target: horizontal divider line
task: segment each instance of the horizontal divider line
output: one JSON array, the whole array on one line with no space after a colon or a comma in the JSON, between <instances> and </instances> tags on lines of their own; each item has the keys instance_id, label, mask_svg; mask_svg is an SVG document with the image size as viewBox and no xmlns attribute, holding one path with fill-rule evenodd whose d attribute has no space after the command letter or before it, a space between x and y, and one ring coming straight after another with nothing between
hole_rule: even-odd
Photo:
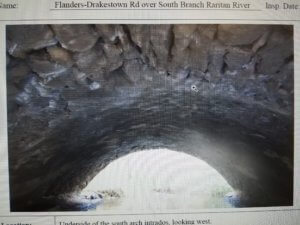
<instances>
[{"instance_id":1,"label":"horizontal divider line","mask_svg":"<svg viewBox=\"0 0 300 225\"><path fill-rule=\"evenodd\" d=\"M112 8L107 9L103 8L95 9L78 9L74 8L76 9L50 9L50 11L67 11L71 10L78 11L87 11L104 10L144 10L161 11L170 10L175 11L175 10L179 11L186 10L192 10L196 11L200 10L205 11L203 10L212 11L212 10L219 11L227 11L225 10L232 11L264 11L260 9L201 9L203 8L197 9L110 9Z\"/></svg>"},{"instance_id":2,"label":"horizontal divider line","mask_svg":"<svg viewBox=\"0 0 300 225\"><path fill-rule=\"evenodd\" d=\"M73 21L71 20L78 21L97 21L95 20L104 21L152 21L150 20L157 21L163 21L161 20L170 21L203 21L201 20L210 21L254 21L258 22L263 21L268 21L273 22L271 21L278 22L295 22L300 21L300 19L281 20L271 19L259 19L261 20L253 19L207 19L209 18L203 19L199 19L195 18L195 19L190 18L192 19L181 18L183 19L175 18L159 18L161 19L153 18L146 19L144 18L139 18L131 19L126 18L124 19L120 18L120 19L114 18L110 18L90 19L85 19L83 18L79 19L75 19L61 18L59 19L10 19L12 20L4 19L0 19L0 22L21 21L19 22L26 21Z\"/></svg>"},{"instance_id":3,"label":"horizontal divider line","mask_svg":"<svg viewBox=\"0 0 300 225\"><path fill-rule=\"evenodd\" d=\"M129 215L127 216L136 215L166 215L179 214L177 215L183 214L187 214L191 215L196 214L218 214L222 213L226 214L231 213L247 213L251 212L255 213L264 212L275 212L294 211L300 211L300 209L271 209L267 210L259 210L239 211L223 211L225 212L219 211L215 212L211 211L207 212L177 212L171 213L173 212L161 213L123 213L103 214L86 214L86 215L71 213L73 214L64 214L66 215L60 214L55 214L51 215L47 214L43 215L23 215L25 214L18 215L14 215L0 216L0 218L15 217L65 217L69 217L73 216L82 217L88 217L93 216L91 217L100 216L104 216ZM77 213L82 213L82 211L78 211ZM44 213L42 212L36 212L39 213ZM67 211L64 213L68 213Z\"/></svg>"}]
</instances>

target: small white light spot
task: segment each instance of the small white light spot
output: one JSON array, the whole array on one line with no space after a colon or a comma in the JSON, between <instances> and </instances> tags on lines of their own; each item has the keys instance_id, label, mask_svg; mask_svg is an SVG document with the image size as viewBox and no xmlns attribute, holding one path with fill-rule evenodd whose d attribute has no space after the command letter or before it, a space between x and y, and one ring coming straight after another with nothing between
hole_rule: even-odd
<instances>
[{"instance_id":1,"label":"small white light spot","mask_svg":"<svg viewBox=\"0 0 300 225\"><path fill-rule=\"evenodd\" d=\"M56 108L56 104L57 105L55 101L54 100L50 100L49 103L49 108Z\"/></svg>"},{"instance_id":2,"label":"small white light spot","mask_svg":"<svg viewBox=\"0 0 300 225\"><path fill-rule=\"evenodd\" d=\"M92 82L89 86L90 90L96 90L100 88L100 84L99 83L94 81L95 82Z\"/></svg>"},{"instance_id":3,"label":"small white light spot","mask_svg":"<svg viewBox=\"0 0 300 225\"><path fill-rule=\"evenodd\" d=\"M192 91L199 92L199 90L196 85L192 85L191 88Z\"/></svg>"}]
</instances>

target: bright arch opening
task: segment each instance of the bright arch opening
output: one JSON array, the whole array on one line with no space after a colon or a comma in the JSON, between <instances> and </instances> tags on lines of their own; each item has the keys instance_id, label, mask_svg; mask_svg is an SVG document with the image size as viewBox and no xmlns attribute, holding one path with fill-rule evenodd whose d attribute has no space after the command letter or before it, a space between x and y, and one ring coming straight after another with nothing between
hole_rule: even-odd
<instances>
[{"instance_id":1,"label":"bright arch opening","mask_svg":"<svg viewBox=\"0 0 300 225\"><path fill-rule=\"evenodd\" d=\"M187 154L167 149L151 149L153 150L140 151L126 155L112 162L95 177L81 193L80 197L98 204L88 204L88 209L103 211L104 210L174 210L212 208L225 208L234 207L233 199L238 198L236 193L223 177L213 168L204 161Z\"/></svg>"}]
</instances>

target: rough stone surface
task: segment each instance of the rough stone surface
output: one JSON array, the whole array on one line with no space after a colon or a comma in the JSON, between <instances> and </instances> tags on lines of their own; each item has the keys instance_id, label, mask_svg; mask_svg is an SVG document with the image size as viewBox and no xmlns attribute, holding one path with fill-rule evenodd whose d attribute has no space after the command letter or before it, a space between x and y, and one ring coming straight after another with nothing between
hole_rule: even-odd
<instances>
[{"instance_id":1,"label":"rough stone surface","mask_svg":"<svg viewBox=\"0 0 300 225\"><path fill-rule=\"evenodd\" d=\"M241 49L235 48L230 48L228 51L228 52L225 57L225 62L230 70L241 70L245 65L249 64L250 60L251 60L252 52L250 51L246 51Z\"/></svg>"},{"instance_id":2,"label":"rough stone surface","mask_svg":"<svg viewBox=\"0 0 300 225\"><path fill-rule=\"evenodd\" d=\"M179 52L182 51L188 47L192 39L192 36L195 32L197 28L197 25L174 25L174 41L175 47L174 45L174 50Z\"/></svg>"},{"instance_id":3,"label":"rough stone surface","mask_svg":"<svg viewBox=\"0 0 300 225\"><path fill-rule=\"evenodd\" d=\"M208 66L209 52L210 47L212 42L211 41L212 35L205 29L209 29L205 26L201 29L197 29L197 25L175 25L174 30L174 46L172 49L172 64L171 62L172 67L171 69L172 71L176 70L187 69L205 72Z\"/></svg>"},{"instance_id":4,"label":"rough stone surface","mask_svg":"<svg viewBox=\"0 0 300 225\"><path fill-rule=\"evenodd\" d=\"M124 36L124 33L121 25L110 25L103 24L99 25L96 25L96 29L99 34L103 39L106 43L110 43L113 44L118 42L119 40L120 42L120 37Z\"/></svg>"},{"instance_id":5,"label":"rough stone surface","mask_svg":"<svg viewBox=\"0 0 300 225\"><path fill-rule=\"evenodd\" d=\"M98 39L98 35L96 31L89 25L52 25L52 29L55 31L56 37L64 48L76 52L81 52L86 51L90 49L94 46Z\"/></svg>"},{"instance_id":6,"label":"rough stone surface","mask_svg":"<svg viewBox=\"0 0 300 225\"><path fill-rule=\"evenodd\" d=\"M216 36L218 29L217 25L198 25L198 29L199 33L205 36L211 40L213 40Z\"/></svg>"},{"instance_id":7,"label":"rough stone surface","mask_svg":"<svg viewBox=\"0 0 300 225\"><path fill-rule=\"evenodd\" d=\"M205 160L221 174L234 189L241 191L241 206L279 206L292 204L293 182L293 104L294 86L293 31L292 27L268 25L102 25L30 25L7 26L7 83L8 121L11 209L17 211L52 210L61 195L72 195L86 186L88 182L112 160L135 151L163 147L193 155ZM203 147L203 143L211 143L210 151Z\"/></svg>"},{"instance_id":8,"label":"rough stone surface","mask_svg":"<svg viewBox=\"0 0 300 225\"><path fill-rule=\"evenodd\" d=\"M48 52L51 58L51 60L62 65L67 65L65 66L71 67L73 65L72 56L68 51L60 47L54 46L55 47L51 47L47 48L47 52Z\"/></svg>"},{"instance_id":9,"label":"rough stone surface","mask_svg":"<svg viewBox=\"0 0 300 225\"><path fill-rule=\"evenodd\" d=\"M269 31L270 26L258 25L246 25L248 26L242 25L235 25L223 24L218 26L218 38L224 43L228 45L238 46L239 45L248 45L252 44L258 39L265 33Z\"/></svg>"},{"instance_id":10,"label":"rough stone surface","mask_svg":"<svg viewBox=\"0 0 300 225\"><path fill-rule=\"evenodd\" d=\"M11 25L13 26L8 26L7 31L7 50L9 54L15 57L20 57L24 58L26 53L32 50L36 50L44 48L53 45L55 45L57 41L54 37L53 33L49 27L45 25L29 25L25 27L21 25Z\"/></svg>"},{"instance_id":11,"label":"rough stone surface","mask_svg":"<svg viewBox=\"0 0 300 225\"><path fill-rule=\"evenodd\" d=\"M28 63L32 70L32 71L36 73L41 77L47 80L48 81L58 76L67 71L67 69L71 67L72 63L67 63L63 65L52 60L49 56L45 51L41 51L41 52L34 53L29 56L29 63Z\"/></svg>"},{"instance_id":12,"label":"rough stone surface","mask_svg":"<svg viewBox=\"0 0 300 225\"><path fill-rule=\"evenodd\" d=\"M75 54L74 57L75 63L79 70L80 70L85 73L89 76L95 78L99 78L97 77L102 76L106 69L106 66L108 63L101 45L96 45L95 48L90 51L88 51L80 53Z\"/></svg>"},{"instance_id":13,"label":"rough stone surface","mask_svg":"<svg viewBox=\"0 0 300 225\"><path fill-rule=\"evenodd\" d=\"M219 77L224 71L221 70L225 69L225 59L224 57L227 51L225 47L219 43L218 42L211 44L211 49L210 47L208 58L209 56L209 60L208 71L209 69L210 73L215 74L215 77Z\"/></svg>"},{"instance_id":14,"label":"rough stone surface","mask_svg":"<svg viewBox=\"0 0 300 225\"><path fill-rule=\"evenodd\" d=\"M284 65L286 60L290 60L289 57L293 56L293 38L291 30L290 32L285 30L276 29L271 35L265 47L260 50L258 54L261 58L261 62L258 67L258 72L265 74L270 74L274 73L279 72L279 69Z\"/></svg>"}]
</instances>

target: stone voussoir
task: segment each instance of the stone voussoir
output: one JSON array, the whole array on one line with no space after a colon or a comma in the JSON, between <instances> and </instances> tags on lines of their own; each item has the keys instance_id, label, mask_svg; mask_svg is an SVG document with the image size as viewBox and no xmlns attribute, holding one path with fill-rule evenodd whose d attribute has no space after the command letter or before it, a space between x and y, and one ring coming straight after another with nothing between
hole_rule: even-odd
<instances>
[{"instance_id":1,"label":"stone voussoir","mask_svg":"<svg viewBox=\"0 0 300 225\"><path fill-rule=\"evenodd\" d=\"M11 25L13 26L8 26L7 31L7 50L11 56L25 58L27 52L34 50L38 50L50 46L55 45L57 42L51 29L46 25L29 25L25 26L19 25Z\"/></svg>"},{"instance_id":2,"label":"stone voussoir","mask_svg":"<svg viewBox=\"0 0 300 225\"><path fill-rule=\"evenodd\" d=\"M236 25L222 24L218 26L218 39L225 44L228 45L236 46L241 45L250 45L252 44L266 32L270 29L270 26L264 25L243 25L245 24Z\"/></svg>"},{"instance_id":3,"label":"stone voussoir","mask_svg":"<svg viewBox=\"0 0 300 225\"><path fill-rule=\"evenodd\" d=\"M93 29L91 25L79 24L75 24L77 25L52 25L52 29L54 30L56 37L62 46L63 47L71 51L76 52L82 52L86 51L90 49L95 45L97 41L99 36L97 32Z\"/></svg>"}]
</instances>

